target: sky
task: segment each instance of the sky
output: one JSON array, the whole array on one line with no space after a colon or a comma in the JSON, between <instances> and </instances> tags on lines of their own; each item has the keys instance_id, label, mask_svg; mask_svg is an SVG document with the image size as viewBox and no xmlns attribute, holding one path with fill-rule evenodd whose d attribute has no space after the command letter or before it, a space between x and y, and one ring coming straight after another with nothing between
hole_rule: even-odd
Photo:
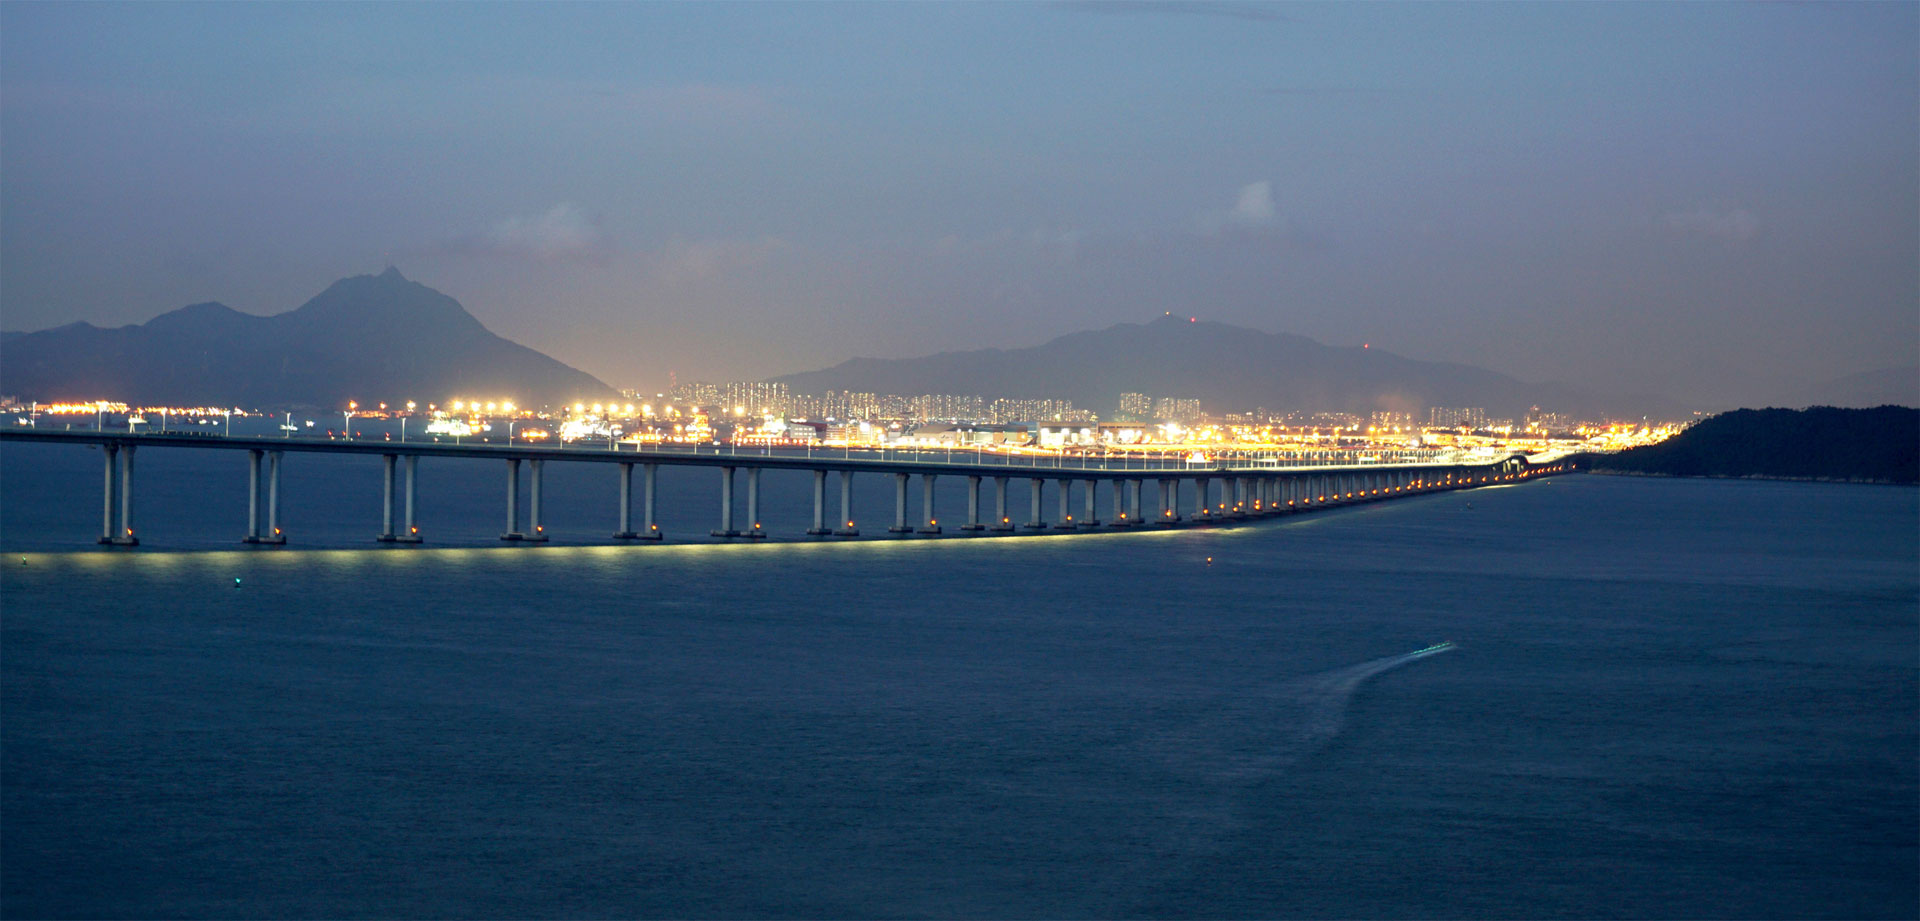
<instances>
[{"instance_id":1,"label":"sky","mask_svg":"<svg viewBox=\"0 0 1920 921\"><path fill-rule=\"evenodd\" d=\"M1703 405L1750 404L1815 382L1920 361L1920 4L1525 3L1279 4L1145 2L797 4L39 3L0 3L0 328L29 331L77 321L120 326L209 299L258 315L292 310L337 278L394 267L456 298L492 329L623 387L760 378L870 357L1035 345L1057 335L1174 313L1614 392L1652 392Z\"/></svg>"}]
</instances>

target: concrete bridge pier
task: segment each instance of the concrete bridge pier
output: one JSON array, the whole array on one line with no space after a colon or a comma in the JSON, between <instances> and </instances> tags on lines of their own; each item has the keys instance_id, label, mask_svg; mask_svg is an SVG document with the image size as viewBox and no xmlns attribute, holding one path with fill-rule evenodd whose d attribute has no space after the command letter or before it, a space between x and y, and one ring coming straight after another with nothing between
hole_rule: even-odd
<instances>
[{"instance_id":1,"label":"concrete bridge pier","mask_svg":"<svg viewBox=\"0 0 1920 921\"><path fill-rule=\"evenodd\" d=\"M1179 509L1179 480L1175 478L1159 479L1159 499L1160 513L1155 520L1156 524L1169 526L1183 521Z\"/></svg>"},{"instance_id":2,"label":"concrete bridge pier","mask_svg":"<svg viewBox=\"0 0 1920 921\"><path fill-rule=\"evenodd\" d=\"M938 475L932 474L922 474L923 511L922 524L917 533L925 535L936 535L941 533L941 529L938 525L935 509L935 483Z\"/></svg>"},{"instance_id":3,"label":"concrete bridge pier","mask_svg":"<svg viewBox=\"0 0 1920 921\"><path fill-rule=\"evenodd\" d=\"M404 543L422 543L416 519L417 479L418 455L406 455L405 460L405 473L403 487L403 518L404 532L395 537L395 542Z\"/></svg>"},{"instance_id":4,"label":"concrete bridge pier","mask_svg":"<svg viewBox=\"0 0 1920 921\"><path fill-rule=\"evenodd\" d=\"M648 463L643 465L643 489L642 494L644 530L637 535L639 539L659 540L663 538L663 533L658 526L656 517L658 464Z\"/></svg>"},{"instance_id":5,"label":"concrete bridge pier","mask_svg":"<svg viewBox=\"0 0 1920 921\"><path fill-rule=\"evenodd\" d=\"M721 487L720 526L711 532L711 536L727 538L739 537L740 533L734 526L733 501L735 468L731 466L724 466L720 468L722 476Z\"/></svg>"},{"instance_id":6,"label":"concrete bridge pier","mask_svg":"<svg viewBox=\"0 0 1920 921\"><path fill-rule=\"evenodd\" d=\"M549 539L544 533L544 528L541 519L542 504L543 460L533 458L529 463L529 513L532 532L524 538L531 542L545 542Z\"/></svg>"},{"instance_id":7,"label":"concrete bridge pier","mask_svg":"<svg viewBox=\"0 0 1920 921\"><path fill-rule=\"evenodd\" d=\"M1211 482L1209 477L1197 477L1195 481L1196 499L1195 518L1200 519L1214 517L1214 511L1211 501Z\"/></svg>"},{"instance_id":8,"label":"concrete bridge pier","mask_svg":"<svg viewBox=\"0 0 1920 921\"><path fill-rule=\"evenodd\" d=\"M104 461L103 512L101 536L96 543L110 546L116 536L115 525L115 504L116 469L118 448L111 444L103 444L101 448Z\"/></svg>"},{"instance_id":9,"label":"concrete bridge pier","mask_svg":"<svg viewBox=\"0 0 1920 921\"><path fill-rule=\"evenodd\" d=\"M1058 507L1058 519L1052 528L1063 530L1071 530L1075 528L1076 524L1070 510L1070 504L1072 489L1072 479L1061 478L1057 480L1058 493L1057 497Z\"/></svg>"},{"instance_id":10,"label":"concrete bridge pier","mask_svg":"<svg viewBox=\"0 0 1920 921\"><path fill-rule=\"evenodd\" d=\"M894 524L888 528L890 533L911 533L913 529L907 522L907 513L908 483L910 475L906 473L895 473L895 509Z\"/></svg>"},{"instance_id":11,"label":"concrete bridge pier","mask_svg":"<svg viewBox=\"0 0 1920 921\"><path fill-rule=\"evenodd\" d=\"M968 522L960 528L964 531L981 531L985 527L980 520L980 489L982 477L976 475L968 475Z\"/></svg>"},{"instance_id":12,"label":"concrete bridge pier","mask_svg":"<svg viewBox=\"0 0 1920 921\"><path fill-rule=\"evenodd\" d=\"M395 475L398 456L391 454L382 455L383 465L382 492L382 528L375 540L389 543L395 540L393 529L393 514Z\"/></svg>"},{"instance_id":13,"label":"concrete bridge pier","mask_svg":"<svg viewBox=\"0 0 1920 921\"><path fill-rule=\"evenodd\" d=\"M506 495L506 530L500 535L500 539L506 541L521 541L526 537L519 529L519 459L509 458L506 462L507 472Z\"/></svg>"},{"instance_id":14,"label":"concrete bridge pier","mask_svg":"<svg viewBox=\"0 0 1920 921\"><path fill-rule=\"evenodd\" d=\"M747 517L751 526L744 536L754 539L764 539L766 535L759 513L760 479L762 468L750 466L747 470Z\"/></svg>"},{"instance_id":15,"label":"concrete bridge pier","mask_svg":"<svg viewBox=\"0 0 1920 921\"><path fill-rule=\"evenodd\" d=\"M1128 481L1128 486L1130 521L1135 526L1148 524L1142 512L1144 481L1136 479Z\"/></svg>"},{"instance_id":16,"label":"concrete bridge pier","mask_svg":"<svg viewBox=\"0 0 1920 921\"><path fill-rule=\"evenodd\" d=\"M629 462L619 463L617 468L618 490L618 526L616 532L611 536L615 539L633 539L640 536L632 531L631 523L632 501L631 502L633 464Z\"/></svg>"},{"instance_id":17,"label":"concrete bridge pier","mask_svg":"<svg viewBox=\"0 0 1920 921\"><path fill-rule=\"evenodd\" d=\"M1042 519L1042 504L1044 480L1040 478L1031 478L1030 482L1031 486L1030 494L1031 516L1025 527L1031 529L1044 529L1049 525Z\"/></svg>"},{"instance_id":18,"label":"concrete bridge pier","mask_svg":"<svg viewBox=\"0 0 1920 921\"><path fill-rule=\"evenodd\" d=\"M119 522L120 528L113 541L117 545L138 546L132 522L135 445L127 444L120 453L119 502L120 513Z\"/></svg>"},{"instance_id":19,"label":"concrete bridge pier","mask_svg":"<svg viewBox=\"0 0 1920 921\"><path fill-rule=\"evenodd\" d=\"M282 451L267 451L267 533L260 538L259 543L284 544L286 540L284 533L278 523L278 500Z\"/></svg>"},{"instance_id":20,"label":"concrete bridge pier","mask_svg":"<svg viewBox=\"0 0 1920 921\"><path fill-rule=\"evenodd\" d=\"M1010 518L1008 508L1009 477L999 476L994 478L995 492L995 523L988 529L997 532L1010 532L1015 530Z\"/></svg>"},{"instance_id":21,"label":"concrete bridge pier","mask_svg":"<svg viewBox=\"0 0 1920 921\"><path fill-rule=\"evenodd\" d=\"M137 546L139 542L134 533L131 521L132 499L132 484L134 445L118 446L106 443L102 447L104 458L103 532L97 543L114 546ZM118 519L115 515L116 500L118 505Z\"/></svg>"},{"instance_id":22,"label":"concrete bridge pier","mask_svg":"<svg viewBox=\"0 0 1920 921\"><path fill-rule=\"evenodd\" d=\"M1084 503L1085 514L1078 525L1083 528L1096 528L1101 526L1101 522L1097 516L1097 503L1098 481L1090 479L1082 481L1085 490Z\"/></svg>"},{"instance_id":23,"label":"concrete bridge pier","mask_svg":"<svg viewBox=\"0 0 1920 921\"><path fill-rule=\"evenodd\" d=\"M812 492L813 502L813 514L811 527L805 532L811 536L825 536L833 533L825 524L826 494L826 479L827 471L823 469L812 470L813 478Z\"/></svg>"},{"instance_id":24,"label":"concrete bridge pier","mask_svg":"<svg viewBox=\"0 0 1920 921\"><path fill-rule=\"evenodd\" d=\"M844 526L835 530L835 536L851 537L858 536L859 532L855 526L855 520L853 516L852 483L854 472L850 470L840 470L839 475L841 490L840 519Z\"/></svg>"},{"instance_id":25,"label":"concrete bridge pier","mask_svg":"<svg viewBox=\"0 0 1920 921\"><path fill-rule=\"evenodd\" d=\"M257 543L260 535L260 516L259 511L260 471L263 452L258 449L248 449L248 505L247 528L242 543Z\"/></svg>"},{"instance_id":26,"label":"concrete bridge pier","mask_svg":"<svg viewBox=\"0 0 1920 921\"><path fill-rule=\"evenodd\" d=\"M1129 480L1111 480L1110 485L1113 499L1112 514L1109 523L1115 527L1129 527L1135 523L1128 513L1127 504L1127 493Z\"/></svg>"}]
</instances>

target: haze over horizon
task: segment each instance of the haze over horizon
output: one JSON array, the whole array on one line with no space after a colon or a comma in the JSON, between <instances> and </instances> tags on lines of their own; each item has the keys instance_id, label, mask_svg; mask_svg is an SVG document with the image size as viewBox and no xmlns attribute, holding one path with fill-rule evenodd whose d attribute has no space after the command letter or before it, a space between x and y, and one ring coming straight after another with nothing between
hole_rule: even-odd
<instances>
[{"instance_id":1,"label":"haze over horizon","mask_svg":"<svg viewBox=\"0 0 1920 921\"><path fill-rule=\"evenodd\" d=\"M177 5L8 3L0 14L0 327L29 331L80 320L116 327L210 299L263 316L293 309L336 279L392 266L458 299L492 330L620 386L663 389L667 380L764 378L870 357L1033 345L1063 333L1179 314L1615 393L1655 392L1698 403L1750 404L1824 379L1914 363L1920 347L1920 8L1913 5L1319 5L1066 3L1042 5Z\"/></svg>"}]
</instances>

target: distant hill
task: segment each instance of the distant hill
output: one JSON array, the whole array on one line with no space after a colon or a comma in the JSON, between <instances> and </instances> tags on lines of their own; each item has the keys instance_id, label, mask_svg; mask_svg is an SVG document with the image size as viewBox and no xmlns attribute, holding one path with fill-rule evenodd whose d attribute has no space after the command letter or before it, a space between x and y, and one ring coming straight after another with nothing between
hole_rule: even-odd
<instances>
[{"instance_id":1,"label":"distant hill","mask_svg":"<svg viewBox=\"0 0 1920 921\"><path fill-rule=\"evenodd\" d=\"M272 316L247 315L217 303L194 304L159 316L145 324L107 329L79 323L33 333L11 333L0 339L0 393L42 402L111 398L147 404L336 407L353 398L364 405L413 399L423 403L463 396L517 400L529 406L615 397L613 389L591 376L490 332L453 298L406 278L391 267L381 274L344 278L295 310Z\"/></svg>"},{"instance_id":2,"label":"distant hill","mask_svg":"<svg viewBox=\"0 0 1920 921\"><path fill-rule=\"evenodd\" d=\"M1467 365L1414 360L1379 349L1327 346L1310 339L1179 317L1066 335L1032 348L947 352L920 358L892 360L857 358L831 368L776 378L801 394L836 390L904 394L948 393L1017 398L1062 397L1106 415L1115 412L1121 392L1139 392L1154 397L1198 398L1209 411L1249 409L1419 412L1430 406L1483 407L1496 416L1518 417L1535 404L1553 412L1682 415L1670 402L1653 397L1602 398L1563 384L1528 384L1499 373Z\"/></svg>"},{"instance_id":3,"label":"distant hill","mask_svg":"<svg viewBox=\"0 0 1920 921\"><path fill-rule=\"evenodd\" d=\"M1592 459L1593 472L1635 473L1682 476L1769 477L1904 483L1920 482L1920 409L1886 406L1870 409L1819 407L1803 410L1775 409L1743 409L1710 417L1665 442Z\"/></svg>"},{"instance_id":4,"label":"distant hill","mask_svg":"<svg viewBox=\"0 0 1920 921\"><path fill-rule=\"evenodd\" d=\"M1825 406L1867 408L1888 405L1920 407L1920 366L1910 365L1854 374L1827 381L1795 394L1793 399L1783 401L1788 407Z\"/></svg>"}]
</instances>

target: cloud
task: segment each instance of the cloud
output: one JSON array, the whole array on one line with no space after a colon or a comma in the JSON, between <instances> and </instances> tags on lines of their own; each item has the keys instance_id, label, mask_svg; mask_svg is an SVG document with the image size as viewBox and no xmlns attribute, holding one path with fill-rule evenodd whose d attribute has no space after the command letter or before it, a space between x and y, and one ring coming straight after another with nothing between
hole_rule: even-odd
<instances>
[{"instance_id":1,"label":"cloud","mask_svg":"<svg viewBox=\"0 0 1920 921\"><path fill-rule=\"evenodd\" d=\"M1231 221L1245 225L1262 226L1272 224L1277 216L1272 194L1272 183L1266 179L1242 187L1233 208L1228 216Z\"/></svg>"},{"instance_id":2,"label":"cloud","mask_svg":"<svg viewBox=\"0 0 1920 921\"><path fill-rule=\"evenodd\" d=\"M591 214L570 202L563 202L538 215L510 217L497 222L485 232L462 240L460 248L547 261L559 261L579 259L597 260L607 254L610 242L598 215Z\"/></svg>"},{"instance_id":3,"label":"cloud","mask_svg":"<svg viewBox=\"0 0 1920 921\"><path fill-rule=\"evenodd\" d=\"M1164 15L1224 18L1260 22L1291 22L1296 21L1264 5L1208 0L1068 0L1057 5L1075 12L1105 15Z\"/></svg>"},{"instance_id":4,"label":"cloud","mask_svg":"<svg viewBox=\"0 0 1920 921\"><path fill-rule=\"evenodd\" d=\"M1240 187L1230 208L1209 209L1195 217L1195 227L1200 234L1208 236L1218 235L1229 230L1261 230L1284 229L1285 220L1280 216L1274 197L1273 186L1271 180L1259 180Z\"/></svg>"},{"instance_id":5,"label":"cloud","mask_svg":"<svg viewBox=\"0 0 1920 921\"><path fill-rule=\"evenodd\" d=\"M759 268L780 255L793 249L793 245L783 238L769 236L753 239L717 239L695 240L675 238L645 256L648 273L659 280L681 283L705 280L730 273Z\"/></svg>"},{"instance_id":6,"label":"cloud","mask_svg":"<svg viewBox=\"0 0 1920 921\"><path fill-rule=\"evenodd\" d=\"M1745 242L1754 238L1761 230L1761 224L1755 215L1744 209L1735 209L1725 212L1717 212L1703 207L1692 211L1667 213L1662 219L1670 229L1676 232L1696 234L1732 242Z\"/></svg>"}]
</instances>

